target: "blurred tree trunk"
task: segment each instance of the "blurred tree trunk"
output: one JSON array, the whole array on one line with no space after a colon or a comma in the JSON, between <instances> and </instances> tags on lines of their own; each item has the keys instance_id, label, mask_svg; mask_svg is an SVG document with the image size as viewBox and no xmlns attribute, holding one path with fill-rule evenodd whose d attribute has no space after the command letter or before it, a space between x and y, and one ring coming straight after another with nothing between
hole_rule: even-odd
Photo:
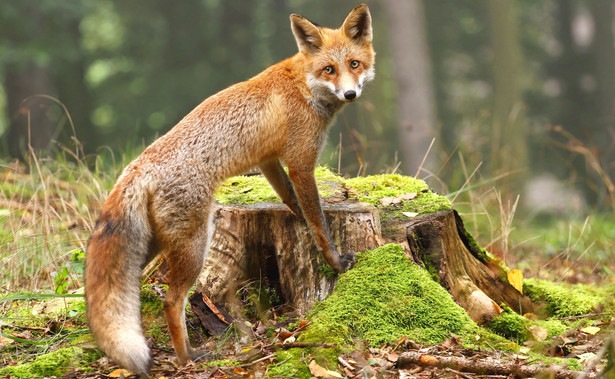
<instances>
[{"instance_id":1,"label":"blurred tree trunk","mask_svg":"<svg viewBox=\"0 0 615 379\"><path fill-rule=\"evenodd\" d=\"M90 120L90 115L92 111L92 95L86 83L86 70L87 64L85 54L74 54L62 61L61 68L56 68L56 70L62 70L54 75L54 86L57 90L58 98L66 107L74 123L77 135L73 135L73 131L69 124L63 127L62 135L57 138L64 143L68 143L72 137L78 138L78 143L83 144L86 152L94 152L99 146L101 134L100 129L92 126ZM63 27L70 32L67 36L73 46L79 46L81 42L82 37L80 29L81 18L71 20Z\"/></svg>"},{"instance_id":2,"label":"blurred tree trunk","mask_svg":"<svg viewBox=\"0 0 615 379\"><path fill-rule=\"evenodd\" d=\"M388 0L382 3L388 15L390 43L393 59L395 80L398 87L397 101L398 113L398 129L402 147L403 161L406 173L412 175L417 173L433 138L436 136L436 124L435 101L426 33L423 4L421 0ZM432 172L436 167L435 163L436 153L433 148L422 167Z\"/></svg>"},{"instance_id":3,"label":"blurred tree trunk","mask_svg":"<svg viewBox=\"0 0 615 379\"><path fill-rule=\"evenodd\" d=\"M493 56L492 68L494 88L492 122L485 134L491 137L490 166L490 175L495 176L503 173L508 175L499 185L502 192L511 196L522 189L528 168L528 156L527 143L528 125L524 116L522 100L523 78L522 65L523 61L519 35L517 3L509 0L488 0L488 7Z\"/></svg>"},{"instance_id":4,"label":"blurred tree trunk","mask_svg":"<svg viewBox=\"0 0 615 379\"><path fill-rule=\"evenodd\" d=\"M590 3L591 11L595 24L595 30L593 46L593 51L595 66L595 78L597 85L597 122L593 126L592 135L602 156L604 167L609 167L615 160L613 137L615 121L615 49L613 31L614 14L613 9L613 2L609 0L595 0ZM611 168L611 178L615 173L615 168Z\"/></svg>"},{"instance_id":5,"label":"blurred tree trunk","mask_svg":"<svg viewBox=\"0 0 615 379\"><path fill-rule=\"evenodd\" d=\"M47 114L48 107L50 103L46 100L31 96L39 94L49 94L51 87L50 74L47 67L40 66L32 63L25 65L12 64L5 67L5 85L8 113L10 118L9 129L7 134L8 152L11 157L24 158L27 154L28 148L32 147L35 151L47 148L51 141L54 126Z\"/></svg>"}]
</instances>

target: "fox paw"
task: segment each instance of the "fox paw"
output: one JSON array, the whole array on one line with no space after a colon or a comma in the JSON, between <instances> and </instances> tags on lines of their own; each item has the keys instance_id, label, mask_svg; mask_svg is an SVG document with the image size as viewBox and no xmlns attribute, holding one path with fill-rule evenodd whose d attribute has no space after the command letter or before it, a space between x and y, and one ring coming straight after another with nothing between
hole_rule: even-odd
<instances>
[{"instance_id":1,"label":"fox paw","mask_svg":"<svg viewBox=\"0 0 615 379\"><path fill-rule=\"evenodd\" d=\"M340 262L345 272L351 269L354 265L356 261L356 253L346 253L340 256Z\"/></svg>"}]
</instances>

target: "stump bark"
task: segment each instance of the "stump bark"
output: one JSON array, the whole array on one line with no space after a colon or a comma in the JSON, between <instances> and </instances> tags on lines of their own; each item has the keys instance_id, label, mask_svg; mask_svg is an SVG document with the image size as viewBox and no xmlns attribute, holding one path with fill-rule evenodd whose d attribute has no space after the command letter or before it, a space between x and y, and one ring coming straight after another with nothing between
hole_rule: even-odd
<instances>
[{"instance_id":1,"label":"stump bark","mask_svg":"<svg viewBox=\"0 0 615 379\"><path fill-rule=\"evenodd\" d=\"M426 268L436 280L450 292L457 303L462 306L474 321L481 324L486 322L503 312L499 304L505 304L519 313L536 312L536 306L532 301L509 283L507 277L507 270L497 258L490 256L481 249L466 230L462 220L455 210L446 210L420 216L404 222L395 222L383 225L386 241L400 243L404 248L408 257L416 263Z\"/></svg>"},{"instance_id":2,"label":"stump bark","mask_svg":"<svg viewBox=\"0 0 615 379\"><path fill-rule=\"evenodd\" d=\"M307 312L315 301L323 300L333 289L336 277L320 255L305 221L293 215L285 205L274 203L260 203L251 205L217 205L213 215L214 232L208 256L198 281L199 289L214 301L232 302L238 289L251 281L256 281L276 290L283 301L292 305L302 312ZM375 248L381 244L380 224L377 209L369 204L354 202L343 203L323 206L333 241L340 253L357 252Z\"/></svg>"}]
</instances>

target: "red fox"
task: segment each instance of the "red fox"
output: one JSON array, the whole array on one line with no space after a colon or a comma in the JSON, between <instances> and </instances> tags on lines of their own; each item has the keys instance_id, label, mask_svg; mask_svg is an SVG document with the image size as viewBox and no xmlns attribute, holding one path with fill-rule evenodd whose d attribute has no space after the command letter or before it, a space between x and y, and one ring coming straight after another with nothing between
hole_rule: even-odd
<instances>
[{"instance_id":1,"label":"red fox","mask_svg":"<svg viewBox=\"0 0 615 379\"><path fill-rule=\"evenodd\" d=\"M214 191L223 179L258 166L279 196L296 216L304 217L326 262L338 272L343 272L352 258L351 253L340 256L331 240L318 195L314 172L320 152L325 142L328 126L339 109L360 97L365 84L374 78L375 53L372 47L372 22L368 7L363 3L351 11L339 29L323 28L296 14L290 16L292 30L299 49L298 53L270 67L251 79L234 85L206 99L167 133L151 144L142 154L126 167L105 202L87 246L85 286L89 324L97 343L113 360L134 373L148 375L151 364L151 353L143 333L140 312L140 280L142 269L161 252L170 266L170 282L164 305L164 311L172 341L180 365L200 357L202 353L190 346L185 323L185 309L187 294L201 270L212 234L211 209ZM287 175L281 161L288 165Z\"/></svg>"}]
</instances>

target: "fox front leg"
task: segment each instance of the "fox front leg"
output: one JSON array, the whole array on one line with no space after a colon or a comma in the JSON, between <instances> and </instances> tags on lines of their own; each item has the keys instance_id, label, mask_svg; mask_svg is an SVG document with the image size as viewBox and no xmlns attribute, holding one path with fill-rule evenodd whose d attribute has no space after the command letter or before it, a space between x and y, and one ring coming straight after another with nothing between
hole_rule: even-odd
<instances>
[{"instance_id":1,"label":"fox front leg","mask_svg":"<svg viewBox=\"0 0 615 379\"><path fill-rule=\"evenodd\" d=\"M275 159L267 161L258 164L261 171L281 199L297 217L301 218L302 214L296 194L289 178L278 159Z\"/></svg>"},{"instance_id":2,"label":"fox front leg","mask_svg":"<svg viewBox=\"0 0 615 379\"><path fill-rule=\"evenodd\" d=\"M331 239L330 234L321 205L313 169L297 169L289 166L289 176L294 188L303 214L312 231L313 235L320 250L325 260L333 269L339 273L344 272L346 268L341 259Z\"/></svg>"}]
</instances>

